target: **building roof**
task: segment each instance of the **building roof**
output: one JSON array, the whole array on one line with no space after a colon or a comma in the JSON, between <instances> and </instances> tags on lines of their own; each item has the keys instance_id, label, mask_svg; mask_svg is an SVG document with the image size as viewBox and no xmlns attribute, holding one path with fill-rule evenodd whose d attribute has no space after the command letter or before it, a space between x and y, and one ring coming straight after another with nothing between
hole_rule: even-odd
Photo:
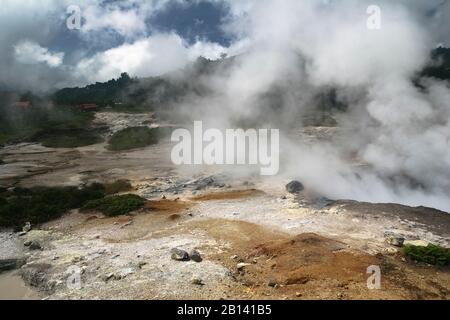
<instances>
[{"instance_id":1,"label":"building roof","mask_svg":"<svg viewBox=\"0 0 450 320\"><path fill-rule=\"evenodd\" d=\"M79 108L86 109L94 109L98 108L98 105L96 104L83 104L79 105Z\"/></svg>"},{"instance_id":2,"label":"building roof","mask_svg":"<svg viewBox=\"0 0 450 320\"><path fill-rule=\"evenodd\" d=\"M17 101L19 102L15 102L14 105L15 107L26 108L31 107L32 105L30 101Z\"/></svg>"}]
</instances>

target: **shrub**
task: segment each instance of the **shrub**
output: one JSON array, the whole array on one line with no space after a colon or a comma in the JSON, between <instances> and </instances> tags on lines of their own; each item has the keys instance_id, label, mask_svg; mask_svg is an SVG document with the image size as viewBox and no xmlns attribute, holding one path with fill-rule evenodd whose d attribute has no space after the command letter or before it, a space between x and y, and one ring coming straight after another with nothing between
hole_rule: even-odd
<instances>
[{"instance_id":1,"label":"shrub","mask_svg":"<svg viewBox=\"0 0 450 320\"><path fill-rule=\"evenodd\" d=\"M105 195L104 187L99 184L94 184L80 189L76 187L38 187L29 189L21 188L17 188L13 191L0 194L0 226L5 227L20 227L27 222L34 224L43 223L59 217L68 210L82 207L88 201L101 198Z\"/></svg>"},{"instance_id":2,"label":"shrub","mask_svg":"<svg viewBox=\"0 0 450 320\"><path fill-rule=\"evenodd\" d=\"M137 195L127 194L128 195L112 196L101 199L90 201L84 205L83 210L97 210L103 213L108 216L115 216L124 215L137 210L141 208L145 205L145 200Z\"/></svg>"},{"instance_id":3,"label":"shrub","mask_svg":"<svg viewBox=\"0 0 450 320\"><path fill-rule=\"evenodd\" d=\"M422 247L410 245L406 245L403 250L404 250L405 255L414 260L414 261L426 263L433 265L441 266L445 266L450 265L450 249L442 247L437 245L430 244L426 247Z\"/></svg>"},{"instance_id":4,"label":"shrub","mask_svg":"<svg viewBox=\"0 0 450 320\"><path fill-rule=\"evenodd\" d=\"M158 128L138 127L131 127L122 130L114 134L110 139L108 149L114 151L121 151L134 149L141 148L158 143L160 136Z\"/></svg>"}]
</instances>

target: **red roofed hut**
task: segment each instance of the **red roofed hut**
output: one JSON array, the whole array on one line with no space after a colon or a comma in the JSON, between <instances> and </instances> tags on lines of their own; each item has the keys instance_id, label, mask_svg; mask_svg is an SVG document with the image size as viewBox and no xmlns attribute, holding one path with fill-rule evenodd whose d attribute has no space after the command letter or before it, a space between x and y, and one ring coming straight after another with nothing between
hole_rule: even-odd
<instances>
[{"instance_id":1,"label":"red roofed hut","mask_svg":"<svg viewBox=\"0 0 450 320\"><path fill-rule=\"evenodd\" d=\"M13 104L14 107L18 108L27 109L31 107L32 107L32 105L30 101L18 101Z\"/></svg>"},{"instance_id":2,"label":"red roofed hut","mask_svg":"<svg viewBox=\"0 0 450 320\"><path fill-rule=\"evenodd\" d=\"M98 105L96 104L82 104L78 106L79 109L83 111L91 111L96 110L98 109Z\"/></svg>"}]
</instances>

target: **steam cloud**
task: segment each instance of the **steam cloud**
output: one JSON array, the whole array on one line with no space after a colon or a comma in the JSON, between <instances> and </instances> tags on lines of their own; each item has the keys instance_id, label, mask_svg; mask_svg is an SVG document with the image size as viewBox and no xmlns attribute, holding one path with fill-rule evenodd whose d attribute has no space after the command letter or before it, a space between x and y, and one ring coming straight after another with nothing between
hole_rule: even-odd
<instances>
[{"instance_id":1,"label":"steam cloud","mask_svg":"<svg viewBox=\"0 0 450 320\"><path fill-rule=\"evenodd\" d=\"M262 1L242 3L226 27L238 40L246 53L239 56L230 68L205 80L205 84L214 93L207 98L188 98L184 103L185 110L199 109L198 119L210 118L210 124L219 127L235 124L236 119L254 119L288 128L293 124L298 127L300 122L291 120L315 103L313 97L325 88L337 88L337 99L349 106L349 110L339 115L339 130L333 141L307 145L287 135L283 146L286 177L297 177L317 192L331 198L378 202L393 202L416 206L424 205L450 211L450 169L450 91L447 83L427 79L417 87L412 80L415 75L427 62L430 50L440 41L436 29L423 27L424 16L419 15L415 8L424 4L384 1L379 3L382 9L382 29L377 31L366 29L366 10L371 1ZM278 114L269 114L268 102L263 97L274 89L283 93Z\"/></svg>"},{"instance_id":2,"label":"steam cloud","mask_svg":"<svg viewBox=\"0 0 450 320\"><path fill-rule=\"evenodd\" d=\"M180 109L197 116L196 120L209 119L210 126L227 127L236 123L236 119L254 120L261 125L277 125L287 130L300 124L297 117L314 107L315 97L326 88L335 88L337 99L348 106L348 112L338 114L339 130L332 142L304 144L287 134L281 147L285 150L283 159L286 177L297 177L314 190L330 198L345 198L375 202L394 202L417 206L424 205L450 211L450 91L447 83L431 80L423 81L420 87L413 84L412 78L427 62L431 48L440 43L449 44L450 2L440 0L423 1L419 0L380 1L352 0L340 1L326 0L227 0L231 13L224 21L223 29L235 40L228 49L202 40L190 47L174 34L146 34L142 21L168 1L133 1L129 7L111 7L107 10L89 9L88 14L98 18L98 23L87 24L83 34L87 39L102 39L104 28L114 28L107 17L121 20L116 31L126 37L126 44L90 55L83 51L64 58L64 63L60 63L61 53L45 49L45 44L55 31L45 28L40 35L28 40L37 23L62 6L53 1L36 3L34 17L21 24L14 22L12 12L23 15L13 3L7 0L0 21L6 22L16 33L7 35L5 26L0 26L0 68L8 71L9 77L0 75L0 82L12 81L21 84L20 78L14 81L15 74L26 75L28 85L42 83L43 79L55 86L70 69L73 79L65 79L63 83L94 80L100 75L105 78L115 76L124 71L129 71L134 75L147 76L169 71L182 65L163 58L167 56L185 64L202 54L216 59L222 52L237 56L232 64L220 72L200 80L212 93L206 97L187 96ZM31 74L10 50L20 41L29 40L39 45L41 55ZM374 3L382 8L382 30L368 30L366 8ZM140 54L127 64L119 65L131 50ZM160 42L165 45L165 50L158 50ZM274 113L272 105L279 107Z\"/></svg>"}]
</instances>

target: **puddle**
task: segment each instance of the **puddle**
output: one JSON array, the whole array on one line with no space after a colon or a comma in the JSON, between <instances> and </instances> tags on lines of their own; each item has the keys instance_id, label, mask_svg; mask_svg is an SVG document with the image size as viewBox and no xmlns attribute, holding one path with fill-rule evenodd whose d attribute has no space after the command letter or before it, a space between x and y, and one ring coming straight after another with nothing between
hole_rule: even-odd
<instances>
[{"instance_id":1,"label":"puddle","mask_svg":"<svg viewBox=\"0 0 450 320\"><path fill-rule=\"evenodd\" d=\"M25 285L21 277L15 272L0 273L0 300L39 300L41 299L37 293Z\"/></svg>"}]
</instances>

